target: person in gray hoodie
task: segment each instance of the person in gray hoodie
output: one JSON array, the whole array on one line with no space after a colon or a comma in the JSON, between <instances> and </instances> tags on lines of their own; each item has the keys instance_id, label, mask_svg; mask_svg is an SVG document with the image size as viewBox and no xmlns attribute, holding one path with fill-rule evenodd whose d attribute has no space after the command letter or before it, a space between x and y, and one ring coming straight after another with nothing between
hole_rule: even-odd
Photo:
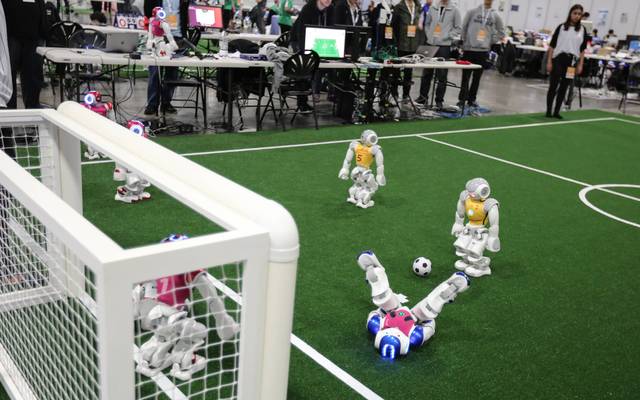
<instances>
[{"instance_id":1,"label":"person in gray hoodie","mask_svg":"<svg viewBox=\"0 0 640 400\"><path fill-rule=\"evenodd\" d=\"M424 19L424 31L428 45L438 46L438 50L434 57L440 57L446 59L450 58L450 50L453 39L460 35L462 22L459 10L447 0L440 0L439 4L430 8ZM436 73L436 77L438 83L436 91L436 108L442 109L446 88L448 69L438 69ZM434 69L424 69L421 80L420 91L420 95L416 102L420 104L427 104L429 89L434 73Z\"/></svg>"},{"instance_id":2,"label":"person in gray hoodie","mask_svg":"<svg viewBox=\"0 0 640 400\"><path fill-rule=\"evenodd\" d=\"M483 4L477 8L469 10L465 16L462 26L462 31L463 49L464 53L462 59L470 62L474 64L483 65L488 57L488 53L492 44L496 43L504 37L504 26L502 21L498 14L491 8L493 0L483 0ZM477 107L476 98L483 69L476 69L474 70L463 70L458 106L464 108L465 102L472 107ZM473 73L473 80L469 89L469 80Z\"/></svg>"}]
</instances>

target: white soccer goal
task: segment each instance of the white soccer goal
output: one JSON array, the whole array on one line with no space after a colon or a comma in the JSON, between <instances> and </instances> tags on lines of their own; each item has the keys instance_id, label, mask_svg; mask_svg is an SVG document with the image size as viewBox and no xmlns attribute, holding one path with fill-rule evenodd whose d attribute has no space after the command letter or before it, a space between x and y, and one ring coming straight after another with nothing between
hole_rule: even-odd
<instances>
[{"instance_id":1,"label":"white soccer goal","mask_svg":"<svg viewBox=\"0 0 640 400\"><path fill-rule=\"evenodd\" d=\"M128 130L70 101L53 110L0 111L4 145L15 151L14 159L0 150L0 377L12 399L44 400L211 399L286 399L296 271L299 251L297 229L291 215L278 204L260 196L223 177L148 140L132 135ZM83 217L81 141L149 180L154 186L222 228L222 232L193 237L188 240L124 249ZM186 379L176 379L169 367L150 376L139 373L134 358L151 335L134 315L133 289L139 284L198 270L209 271L208 280L229 316L239 324L239 333L223 340L216 329L217 314L206 306L210 298L193 297L188 316L206 327L206 337L195 353L206 360L203 368ZM8 141L8 128L16 137Z\"/></svg>"}]
</instances>

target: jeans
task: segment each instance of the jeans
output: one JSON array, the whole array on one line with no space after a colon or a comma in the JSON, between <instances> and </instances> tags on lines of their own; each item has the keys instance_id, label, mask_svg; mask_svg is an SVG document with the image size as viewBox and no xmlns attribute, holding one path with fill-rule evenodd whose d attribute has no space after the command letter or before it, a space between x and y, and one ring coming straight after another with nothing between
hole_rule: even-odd
<instances>
[{"instance_id":1,"label":"jeans","mask_svg":"<svg viewBox=\"0 0 640 400\"><path fill-rule=\"evenodd\" d=\"M159 104L163 106L169 105L171 101L175 87L163 84L165 80L175 80L178 78L179 70L177 67L163 67L149 66L149 77L147 93L147 108L157 109ZM162 86L160 80L160 74L162 71Z\"/></svg>"},{"instance_id":2,"label":"jeans","mask_svg":"<svg viewBox=\"0 0 640 400\"><path fill-rule=\"evenodd\" d=\"M471 70L466 69L462 71L462 79L459 97L459 102L462 103L466 102L473 103L476 101L478 91L481 77L483 73L483 68ZM488 52L480 51L464 51L463 60L469 61L469 62L483 66L488 56ZM473 74L473 78L469 89L469 80Z\"/></svg>"},{"instance_id":3,"label":"jeans","mask_svg":"<svg viewBox=\"0 0 640 400\"><path fill-rule=\"evenodd\" d=\"M20 74L22 92L22 96L25 108L40 108L40 104L39 97L42 85L42 76L43 58L36 53L36 48L38 45L37 39L26 39L9 37L8 42L9 48L13 90L12 96L7 105L9 109L17 109L17 86L16 82L17 74Z\"/></svg>"},{"instance_id":4,"label":"jeans","mask_svg":"<svg viewBox=\"0 0 640 400\"><path fill-rule=\"evenodd\" d=\"M553 58L552 63L552 69L549 80L549 87L547 97L547 114L551 114L553 108L554 114L559 114L562 104L564 100L567 88L570 84L571 80L566 78L567 68L572 64L572 55L566 53L562 53ZM553 106L555 99L555 109Z\"/></svg>"}]
</instances>

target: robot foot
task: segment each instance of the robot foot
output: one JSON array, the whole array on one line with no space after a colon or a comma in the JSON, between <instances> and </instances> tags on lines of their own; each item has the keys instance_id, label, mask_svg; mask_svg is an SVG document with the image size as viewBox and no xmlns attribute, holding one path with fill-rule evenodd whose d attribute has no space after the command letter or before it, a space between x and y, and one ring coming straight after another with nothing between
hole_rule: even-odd
<instances>
[{"instance_id":1,"label":"robot foot","mask_svg":"<svg viewBox=\"0 0 640 400\"><path fill-rule=\"evenodd\" d=\"M373 200L370 200L370 201L366 203L359 202L355 205L358 207L364 209L371 207L373 207L375 203Z\"/></svg>"},{"instance_id":2,"label":"robot foot","mask_svg":"<svg viewBox=\"0 0 640 400\"><path fill-rule=\"evenodd\" d=\"M219 320L216 320L216 331L219 337L223 340L229 340L233 339L240 329L239 325L235 322L231 316L226 315Z\"/></svg>"},{"instance_id":3,"label":"robot foot","mask_svg":"<svg viewBox=\"0 0 640 400\"><path fill-rule=\"evenodd\" d=\"M143 191L137 195L139 201L140 200L147 200L151 198L151 195L147 192Z\"/></svg>"},{"instance_id":4,"label":"robot foot","mask_svg":"<svg viewBox=\"0 0 640 400\"><path fill-rule=\"evenodd\" d=\"M84 157L90 160L100 159L100 153L98 152L91 152L85 151L84 153Z\"/></svg>"},{"instance_id":5,"label":"robot foot","mask_svg":"<svg viewBox=\"0 0 640 400\"><path fill-rule=\"evenodd\" d=\"M475 278L480 277L486 275L491 275L491 270L489 266L482 267L475 265L474 266L470 266L463 271L468 275Z\"/></svg>"},{"instance_id":6,"label":"robot foot","mask_svg":"<svg viewBox=\"0 0 640 400\"><path fill-rule=\"evenodd\" d=\"M121 186L122 187L118 187L115 196L115 200L120 201L127 203L134 203L138 201L138 196L135 195L126 189L125 187Z\"/></svg>"},{"instance_id":7,"label":"robot foot","mask_svg":"<svg viewBox=\"0 0 640 400\"><path fill-rule=\"evenodd\" d=\"M347 202L353 204L357 204L357 200L354 197L350 197L346 199Z\"/></svg>"},{"instance_id":8,"label":"robot foot","mask_svg":"<svg viewBox=\"0 0 640 400\"><path fill-rule=\"evenodd\" d=\"M459 270L464 271L469 267L469 264L466 263L462 260L458 260L454 263L454 267Z\"/></svg>"},{"instance_id":9,"label":"robot foot","mask_svg":"<svg viewBox=\"0 0 640 400\"><path fill-rule=\"evenodd\" d=\"M193 364L187 369L181 369L179 363L175 363L170 371L170 375L174 377L183 381L191 380L192 375L202 370L206 367L206 360L204 357L194 354Z\"/></svg>"},{"instance_id":10,"label":"robot foot","mask_svg":"<svg viewBox=\"0 0 640 400\"><path fill-rule=\"evenodd\" d=\"M140 182L140 184L143 188L147 188L151 186L150 182L146 180L142 179Z\"/></svg>"}]
</instances>

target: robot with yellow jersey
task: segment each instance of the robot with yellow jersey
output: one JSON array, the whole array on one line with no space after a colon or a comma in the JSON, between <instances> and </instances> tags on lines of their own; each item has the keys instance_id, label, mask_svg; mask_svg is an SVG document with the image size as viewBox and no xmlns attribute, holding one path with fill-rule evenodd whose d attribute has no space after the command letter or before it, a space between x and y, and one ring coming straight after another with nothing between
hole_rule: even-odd
<instances>
[{"instance_id":1,"label":"robot with yellow jersey","mask_svg":"<svg viewBox=\"0 0 640 400\"><path fill-rule=\"evenodd\" d=\"M474 178L467 182L465 189L461 192L457 206L454 224L452 228L452 235L457 237L454 245L456 252L462 259L455 262L455 268L464 271L468 276L477 277L491 274L490 263L490 258L483 255L485 249L494 252L500 251L498 201L489 197L491 191L488 182L482 178ZM465 215L468 219L468 223L464 226Z\"/></svg>"},{"instance_id":2,"label":"robot with yellow jersey","mask_svg":"<svg viewBox=\"0 0 640 400\"><path fill-rule=\"evenodd\" d=\"M352 141L350 144L341 169L339 172L339 179L347 180L351 176L353 184L348 191L349 195L347 201L361 208L367 208L371 207L375 204L372 198L373 194L377 191L378 187L386 185L386 179L384 175L384 160L381 147L377 145L378 137L374 131L370 130L365 130L362 134L360 139ZM356 165L350 173L348 172L355 154ZM371 168L374 158L376 163L376 173L375 178Z\"/></svg>"}]
</instances>

